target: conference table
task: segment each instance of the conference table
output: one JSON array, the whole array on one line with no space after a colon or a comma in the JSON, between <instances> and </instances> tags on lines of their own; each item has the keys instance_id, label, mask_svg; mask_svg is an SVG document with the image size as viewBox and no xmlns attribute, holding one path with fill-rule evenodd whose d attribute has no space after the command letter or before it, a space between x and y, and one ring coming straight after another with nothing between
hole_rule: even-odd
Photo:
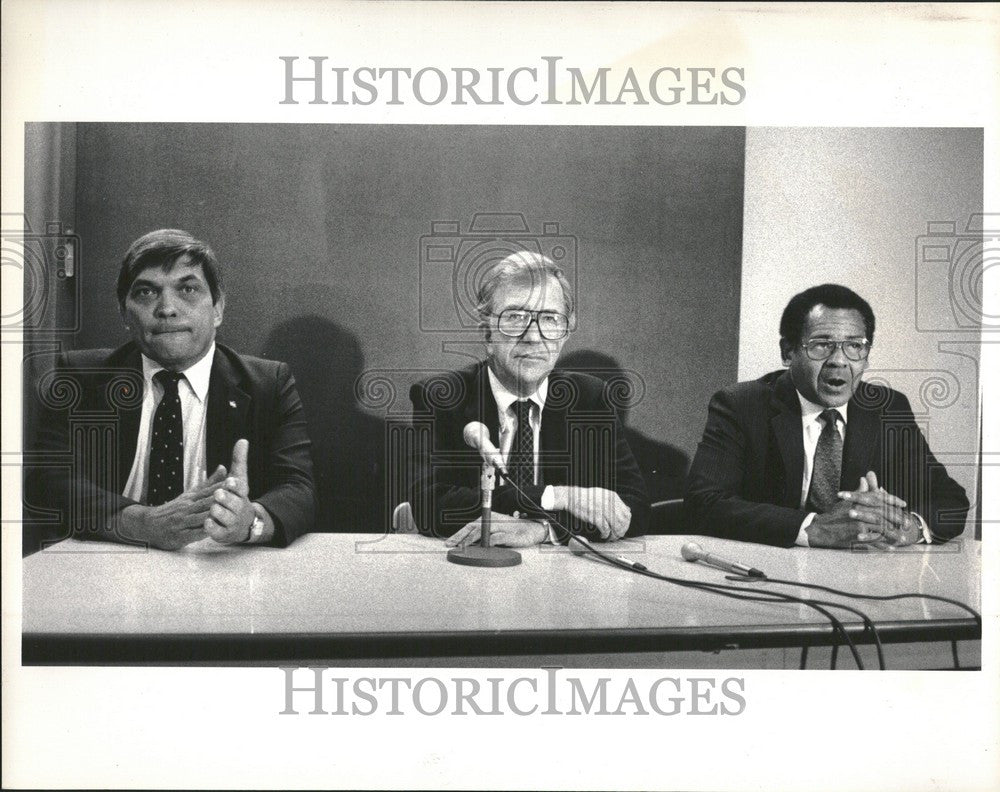
<instances>
[{"instance_id":1,"label":"conference table","mask_svg":"<svg viewBox=\"0 0 1000 792\"><path fill-rule=\"evenodd\" d=\"M805 604L746 601L650 578L597 559L577 544L523 548L521 565L504 568L467 567L448 562L443 541L414 534L313 534L302 537L287 548L220 546L209 540L173 553L92 541L66 540L23 559L22 657L24 664L259 665L320 663L338 665L482 666L697 667L798 668L806 658L803 648L817 654L842 641L824 616ZM980 625L969 612L946 602L915 598L886 601L854 600L776 582L731 581L723 570L681 558L682 544L695 540L710 552L759 568L771 579L814 583L865 594L921 593L954 599L980 610L981 542L962 538L944 545L878 550L783 549L702 537L666 535L635 538L602 547L668 577L793 595L849 604L873 619L883 644L941 645L951 650L935 667L979 665ZM864 645L866 667L873 667L872 634L857 615L831 607L854 641ZM893 667L924 667L910 655L902 654ZM849 652L841 646L838 668L854 667ZM825 659L807 666L828 667ZM958 641L966 657L959 663Z\"/></svg>"}]
</instances>

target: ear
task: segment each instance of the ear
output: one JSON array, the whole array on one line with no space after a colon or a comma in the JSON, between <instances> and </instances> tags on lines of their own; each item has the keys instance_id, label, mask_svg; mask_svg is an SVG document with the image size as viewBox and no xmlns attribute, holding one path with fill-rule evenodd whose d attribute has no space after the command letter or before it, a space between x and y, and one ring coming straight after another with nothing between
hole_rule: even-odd
<instances>
[{"instance_id":1,"label":"ear","mask_svg":"<svg viewBox=\"0 0 1000 792\"><path fill-rule=\"evenodd\" d=\"M791 365L791 357L793 346L791 342L784 338L780 338L779 345L781 354L782 364L787 367Z\"/></svg>"},{"instance_id":2,"label":"ear","mask_svg":"<svg viewBox=\"0 0 1000 792\"><path fill-rule=\"evenodd\" d=\"M218 327L222 324L225 306L225 295L223 292L213 306L214 312L214 327Z\"/></svg>"}]
</instances>

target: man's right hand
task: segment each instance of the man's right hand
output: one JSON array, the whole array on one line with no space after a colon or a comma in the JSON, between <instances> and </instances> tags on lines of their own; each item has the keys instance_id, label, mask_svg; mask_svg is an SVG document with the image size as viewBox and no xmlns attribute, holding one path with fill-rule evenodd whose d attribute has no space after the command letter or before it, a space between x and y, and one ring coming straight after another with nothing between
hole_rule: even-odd
<instances>
[{"instance_id":1,"label":"man's right hand","mask_svg":"<svg viewBox=\"0 0 1000 792\"><path fill-rule=\"evenodd\" d=\"M612 542L621 538L627 533L631 519L631 510L616 492L602 488L587 488L572 486L553 486L553 494L555 511L566 510L579 519L597 528L602 538Z\"/></svg>"},{"instance_id":2,"label":"man's right hand","mask_svg":"<svg viewBox=\"0 0 1000 792\"><path fill-rule=\"evenodd\" d=\"M126 507L118 516L120 520L120 531L124 538L131 541L142 541L153 547L166 550L175 550L206 537L204 523L214 501L214 493L225 481L227 474L225 467L220 465L213 474L201 486L183 493L172 500L158 506L148 506L137 504Z\"/></svg>"},{"instance_id":3,"label":"man's right hand","mask_svg":"<svg viewBox=\"0 0 1000 792\"><path fill-rule=\"evenodd\" d=\"M852 503L842 500L825 513L817 513L809 526L805 529L810 547L848 548L861 544L872 544L882 537L874 533L870 539L860 539L859 535L867 533L867 524L859 519L859 514Z\"/></svg>"}]
</instances>

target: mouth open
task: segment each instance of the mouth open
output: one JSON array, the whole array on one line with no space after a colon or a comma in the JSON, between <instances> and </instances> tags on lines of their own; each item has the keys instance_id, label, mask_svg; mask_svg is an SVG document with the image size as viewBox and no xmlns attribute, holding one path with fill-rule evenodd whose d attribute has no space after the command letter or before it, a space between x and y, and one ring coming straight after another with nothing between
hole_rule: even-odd
<instances>
[{"instance_id":1,"label":"mouth open","mask_svg":"<svg viewBox=\"0 0 1000 792\"><path fill-rule=\"evenodd\" d=\"M839 389L847 385L848 381L846 378L838 376L830 376L822 378L821 383L825 386L832 389Z\"/></svg>"}]
</instances>

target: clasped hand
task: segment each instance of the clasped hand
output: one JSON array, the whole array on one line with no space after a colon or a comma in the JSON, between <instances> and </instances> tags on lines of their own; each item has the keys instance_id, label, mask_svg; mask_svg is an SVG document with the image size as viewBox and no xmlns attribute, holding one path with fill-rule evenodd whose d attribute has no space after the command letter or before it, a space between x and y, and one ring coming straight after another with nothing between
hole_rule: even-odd
<instances>
[{"instance_id":1,"label":"clasped hand","mask_svg":"<svg viewBox=\"0 0 1000 792\"><path fill-rule=\"evenodd\" d=\"M158 506L131 505L121 512L122 529L127 538L140 540L160 549L175 550L209 536L219 543L230 544L246 540L255 515L253 506L249 499L247 464L249 445L248 440L240 439L234 446L231 466L228 472L221 464L205 482Z\"/></svg>"},{"instance_id":2,"label":"clasped hand","mask_svg":"<svg viewBox=\"0 0 1000 792\"><path fill-rule=\"evenodd\" d=\"M915 543L921 539L921 526L919 520L906 509L906 502L881 488L873 471L869 471L859 482L858 490L837 493L840 500L832 509L816 516L806 530L810 546L823 547L851 547L860 543L884 549L903 546Z\"/></svg>"}]
</instances>

